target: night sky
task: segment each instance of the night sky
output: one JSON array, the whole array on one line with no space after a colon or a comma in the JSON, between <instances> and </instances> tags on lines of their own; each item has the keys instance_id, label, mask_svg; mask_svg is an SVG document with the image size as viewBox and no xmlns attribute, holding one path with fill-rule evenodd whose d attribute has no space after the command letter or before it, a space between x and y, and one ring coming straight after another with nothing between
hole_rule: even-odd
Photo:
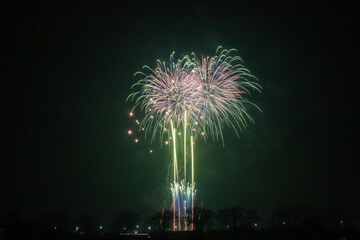
<instances>
[{"instance_id":1,"label":"night sky","mask_svg":"<svg viewBox=\"0 0 360 240\"><path fill-rule=\"evenodd\" d=\"M170 200L168 167L170 162L170 152L156 141L151 147L150 142L139 135L140 142L136 144L127 134L127 129L134 129L135 125L128 115L133 103L125 101L131 86L137 80L132 75L145 64L154 67L156 58L167 60L173 50L179 58L194 51L198 55L213 55L217 47L236 48L245 65L259 79L264 91L260 94L254 93L250 99L263 109L262 113L250 108L250 112L256 123L238 138L230 129L225 130L225 149L221 143L198 143L196 151L196 180L198 191L198 204L203 201L204 207L214 210L237 205L256 210L261 215L267 215L278 206L295 204L319 207L334 207L353 210L360 208L359 139L359 39L356 34L359 29L359 17L355 7L345 1L275 1L271 2L261 1L203 1L197 2L169 1L162 3L155 1L137 2L130 5L120 1L59 2L55 3L33 1L23 4L14 2L1 7L1 62L1 121L0 214L6 214L15 204L26 214L33 216L44 210L59 210L74 216L90 212L106 222L123 209L136 210L145 217L161 210L164 199ZM154 154L149 154L149 148L154 149ZM141 119L139 111L135 117Z\"/></svg>"}]
</instances>

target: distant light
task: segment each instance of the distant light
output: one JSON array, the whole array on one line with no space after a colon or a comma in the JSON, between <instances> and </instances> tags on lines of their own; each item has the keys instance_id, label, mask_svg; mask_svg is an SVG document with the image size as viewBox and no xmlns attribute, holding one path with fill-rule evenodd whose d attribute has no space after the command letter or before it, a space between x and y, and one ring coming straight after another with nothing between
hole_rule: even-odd
<instances>
[{"instance_id":1,"label":"distant light","mask_svg":"<svg viewBox=\"0 0 360 240\"><path fill-rule=\"evenodd\" d=\"M124 230L126 230L125 226L123 229Z\"/></svg>"},{"instance_id":2,"label":"distant light","mask_svg":"<svg viewBox=\"0 0 360 240\"><path fill-rule=\"evenodd\" d=\"M101 226L99 226L100 231L102 229L104 228Z\"/></svg>"},{"instance_id":3,"label":"distant light","mask_svg":"<svg viewBox=\"0 0 360 240\"><path fill-rule=\"evenodd\" d=\"M206 134L203 132L200 134L203 136Z\"/></svg>"},{"instance_id":4,"label":"distant light","mask_svg":"<svg viewBox=\"0 0 360 240\"><path fill-rule=\"evenodd\" d=\"M139 228L139 225L136 225L136 228Z\"/></svg>"},{"instance_id":5,"label":"distant light","mask_svg":"<svg viewBox=\"0 0 360 240\"><path fill-rule=\"evenodd\" d=\"M283 221L282 224L285 225L285 221Z\"/></svg>"},{"instance_id":6,"label":"distant light","mask_svg":"<svg viewBox=\"0 0 360 240\"><path fill-rule=\"evenodd\" d=\"M155 117L151 116L149 117L152 119Z\"/></svg>"},{"instance_id":7,"label":"distant light","mask_svg":"<svg viewBox=\"0 0 360 240\"><path fill-rule=\"evenodd\" d=\"M134 140L136 144L137 143L140 141L137 139Z\"/></svg>"},{"instance_id":8,"label":"distant light","mask_svg":"<svg viewBox=\"0 0 360 240\"><path fill-rule=\"evenodd\" d=\"M131 135L132 134L132 130L128 130L128 134Z\"/></svg>"},{"instance_id":9,"label":"distant light","mask_svg":"<svg viewBox=\"0 0 360 240\"><path fill-rule=\"evenodd\" d=\"M195 125L198 125L198 122L195 122Z\"/></svg>"},{"instance_id":10,"label":"distant light","mask_svg":"<svg viewBox=\"0 0 360 240\"><path fill-rule=\"evenodd\" d=\"M167 131L167 128L164 127L164 131Z\"/></svg>"},{"instance_id":11,"label":"distant light","mask_svg":"<svg viewBox=\"0 0 360 240\"><path fill-rule=\"evenodd\" d=\"M177 226L175 226L175 229L177 229Z\"/></svg>"},{"instance_id":12,"label":"distant light","mask_svg":"<svg viewBox=\"0 0 360 240\"><path fill-rule=\"evenodd\" d=\"M133 116L133 112L130 112L129 115L131 118Z\"/></svg>"},{"instance_id":13,"label":"distant light","mask_svg":"<svg viewBox=\"0 0 360 240\"><path fill-rule=\"evenodd\" d=\"M55 225L54 229L56 230L57 228Z\"/></svg>"},{"instance_id":14,"label":"distant light","mask_svg":"<svg viewBox=\"0 0 360 240\"><path fill-rule=\"evenodd\" d=\"M153 150L148 151L151 153L153 153Z\"/></svg>"},{"instance_id":15,"label":"distant light","mask_svg":"<svg viewBox=\"0 0 360 240\"><path fill-rule=\"evenodd\" d=\"M229 228L229 225L227 225L227 228Z\"/></svg>"},{"instance_id":16,"label":"distant light","mask_svg":"<svg viewBox=\"0 0 360 240\"><path fill-rule=\"evenodd\" d=\"M179 132L178 134L180 137L181 133L181 132Z\"/></svg>"},{"instance_id":17,"label":"distant light","mask_svg":"<svg viewBox=\"0 0 360 240\"><path fill-rule=\"evenodd\" d=\"M254 226L257 227L257 223L255 223Z\"/></svg>"},{"instance_id":18,"label":"distant light","mask_svg":"<svg viewBox=\"0 0 360 240\"><path fill-rule=\"evenodd\" d=\"M148 229L151 230L151 226L149 226Z\"/></svg>"},{"instance_id":19,"label":"distant light","mask_svg":"<svg viewBox=\"0 0 360 240\"><path fill-rule=\"evenodd\" d=\"M195 131L195 128L191 129L194 131Z\"/></svg>"},{"instance_id":20,"label":"distant light","mask_svg":"<svg viewBox=\"0 0 360 240\"><path fill-rule=\"evenodd\" d=\"M78 225L75 229L75 231L78 231L79 229Z\"/></svg>"},{"instance_id":21,"label":"distant light","mask_svg":"<svg viewBox=\"0 0 360 240\"><path fill-rule=\"evenodd\" d=\"M165 141L165 144L168 145L170 143L167 141Z\"/></svg>"},{"instance_id":22,"label":"distant light","mask_svg":"<svg viewBox=\"0 0 360 240\"><path fill-rule=\"evenodd\" d=\"M143 131L144 131L144 128L140 129Z\"/></svg>"},{"instance_id":23,"label":"distant light","mask_svg":"<svg viewBox=\"0 0 360 240\"><path fill-rule=\"evenodd\" d=\"M340 220L340 224L344 223L342 222L344 221Z\"/></svg>"}]
</instances>

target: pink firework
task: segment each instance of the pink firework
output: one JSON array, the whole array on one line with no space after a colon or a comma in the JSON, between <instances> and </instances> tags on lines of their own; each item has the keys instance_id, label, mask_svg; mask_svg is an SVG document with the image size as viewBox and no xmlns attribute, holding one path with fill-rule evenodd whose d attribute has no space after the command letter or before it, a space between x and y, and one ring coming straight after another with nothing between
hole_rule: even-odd
<instances>
[{"instance_id":1,"label":"pink firework","mask_svg":"<svg viewBox=\"0 0 360 240\"><path fill-rule=\"evenodd\" d=\"M243 97L249 93L248 88L258 91L260 91L260 85L254 82L248 80L252 78L256 78L241 64L242 60L237 56L231 56L232 52L236 51L235 49L227 50L223 50L218 54L221 47L219 47L214 57L203 58L197 61L196 74L193 75L193 81L196 82L200 101L199 105L203 118L199 120L203 131L207 137L212 136L215 140L220 136L223 141L222 129L224 124L232 127L238 136L238 130L241 131L247 127L247 120L254 122L247 112L244 103L251 103Z\"/></svg>"},{"instance_id":2,"label":"pink firework","mask_svg":"<svg viewBox=\"0 0 360 240\"><path fill-rule=\"evenodd\" d=\"M261 86L255 82L248 79L256 79L243 65L240 57L231 55L237 50L221 50L219 46L214 57L208 57L197 60L194 54L192 59L187 56L174 63L174 53L170 55L170 62L168 67L164 62L157 60L157 66L154 70L146 66L150 73L146 74L140 73L145 77L133 86L141 85L141 90L130 95L129 98L134 99L136 96L136 103L134 108L138 107L145 112L145 116L140 125L146 129L146 134L151 132L153 140L159 129L162 137L163 129L169 126L171 120L175 126L181 126L183 122L185 112L187 116L188 131L193 130L194 134L198 133L204 139L211 137L217 141L219 137L223 140L223 135L222 130L224 125L232 127L237 135L239 130L241 131L247 127L247 121L253 122L251 118L246 111L245 103L253 104L243 97L249 93L249 88L260 92ZM200 130L195 132L196 129Z\"/></svg>"}]
</instances>

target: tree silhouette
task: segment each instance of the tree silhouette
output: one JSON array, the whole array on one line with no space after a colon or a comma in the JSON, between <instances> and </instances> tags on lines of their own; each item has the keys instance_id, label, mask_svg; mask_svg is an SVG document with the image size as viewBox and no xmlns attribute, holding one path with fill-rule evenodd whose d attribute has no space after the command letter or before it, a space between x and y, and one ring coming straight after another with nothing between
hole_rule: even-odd
<instances>
[{"instance_id":1,"label":"tree silhouette","mask_svg":"<svg viewBox=\"0 0 360 240\"><path fill-rule=\"evenodd\" d=\"M244 213L244 223L247 227L251 227L255 225L253 224L260 222L261 220L257 213L253 210L245 210Z\"/></svg>"},{"instance_id":2,"label":"tree silhouette","mask_svg":"<svg viewBox=\"0 0 360 240\"><path fill-rule=\"evenodd\" d=\"M288 209L281 207L280 207L273 212L271 221L272 225L289 224L290 215L290 211Z\"/></svg>"},{"instance_id":3,"label":"tree silhouette","mask_svg":"<svg viewBox=\"0 0 360 240\"><path fill-rule=\"evenodd\" d=\"M288 206L280 207L274 211L272 217L272 223L275 225L282 224L284 223L288 225L298 225L303 224L306 218L310 216L315 216L319 214L317 210L311 207L298 205L290 205L292 206Z\"/></svg>"},{"instance_id":4,"label":"tree silhouette","mask_svg":"<svg viewBox=\"0 0 360 240\"><path fill-rule=\"evenodd\" d=\"M99 222L97 218L90 214L84 214L80 216L78 221L80 228L81 231L85 231L83 232L87 235L95 234L98 230Z\"/></svg>"},{"instance_id":5,"label":"tree silhouette","mask_svg":"<svg viewBox=\"0 0 360 240\"><path fill-rule=\"evenodd\" d=\"M228 208L220 210L216 216L221 226L235 230L237 229L241 222L245 211L243 208L239 207L235 207L233 208Z\"/></svg>"},{"instance_id":6,"label":"tree silhouette","mask_svg":"<svg viewBox=\"0 0 360 240\"><path fill-rule=\"evenodd\" d=\"M140 216L138 214L131 211L123 211L120 213L113 219L112 224L115 229L122 231L125 229L126 231L130 231L134 229L135 229L135 227L140 220Z\"/></svg>"},{"instance_id":7,"label":"tree silhouette","mask_svg":"<svg viewBox=\"0 0 360 240\"><path fill-rule=\"evenodd\" d=\"M195 229L200 230L198 231L203 231L205 227L209 228L211 225L211 221L214 215L214 214L211 210L203 208L195 207L194 210L194 225ZM191 219L189 219L188 223L191 223Z\"/></svg>"},{"instance_id":8,"label":"tree silhouette","mask_svg":"<svg viewBox=\"0 0 360 240\"><path fill-rule=\"evenodd\" d=\"M164 210L163 212L159 212L155 214L155 215L152 219L152 226L157 230L161 232L163 232L167 230L170 226L170 225L172 218L172 213L168 210Z\"/></svg>"}]
</instances>

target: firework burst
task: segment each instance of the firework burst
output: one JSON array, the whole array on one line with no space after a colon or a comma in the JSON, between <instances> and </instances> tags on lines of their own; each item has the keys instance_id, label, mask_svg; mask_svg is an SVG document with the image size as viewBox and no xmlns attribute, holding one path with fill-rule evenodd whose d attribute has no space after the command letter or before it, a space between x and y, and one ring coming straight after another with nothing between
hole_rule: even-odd
<instances>
[{"instance_id":1,"label":"firework burst","mask_svg":"<svg viewBox=\"0 0 360 240\"><path fill-rule=\"evenodd\" d=\"M261 86L251 79L258 80L242 64L242 59L238 56L232 56L237 51L234 49L226 50L219 47L213 57L204 57L199 61L193 53L191 58L187 56L174 63L174 52L170 56L170 61L168 67L165 62L157 61L157 66L154 70L145 65L144 67L149 73L138 72L134 75L140 74L145 77L132 86L140 86L141 90L130 95L128 99L136 100L134 108L139 108L146 113L140 125L141 129L146 129L145 136L150 133L153 141L158 132L162 136L169 127L171 119L176 127L183 124L185 111L187 115L188 132L193 132L199 134L205 140L211 136L214 141L221 139L224 143L223 130L224 125L231 127L238 136L247 126L248 121L253 123L251 116L247 113L246 104L252 105L260 110L257 106L245 98L246 95L250 95L250 89L260 92Z\"/></svg>"},{"instance_id":2,"label":"firework burst","mask_svg":"<svg viewBox=\"0 0 360 240\"><path fill-rule=\"evenodd\" d=\"M213 140L218 140L220 135L222 141L224 142L222 130L224 124L233 128L238 137L238 131L244 130L247 126L247 120L254 122L247 112L244 104L248 103L260 109L249 101L243 97L247 94L250 94L249 89L260 91L260 85L250 79L257 79L242 65L242 61L240 57L231 55L236 51L235 49L218 51L222 49L219 46L214 57L204 57L196 62L196 74L192 74L196 87L197 94L199 101L199 108L200 116L198 120L200 124L204 138L213 137Z\"/></svg>"},{"instance_id":3,"label":"firework burst","mask_svg":"<svg viewBox=\"0 0 360 240\"><path fill-rule=\"evenodd\" d=\"M194 106L198 103L195 101L197 92L193 90L195 88L194 75L193 69L195 68L194 62L187 56L174 63L174 52L170 56L170 61L169 66L159 60L157 62L157 66L154 70L145 65L144 68L150 71L148 74L140 72L134 73L145 77L132 86L141 86L141 90L132 94L128 98L134 100L136 97L134 109L138 107L146 113L140 125L145 129L146 129L145 136L151 132L152 141L155 137L157 132L161 132L161 136L169 127L171 119L176 126L181 125L182 117L186 111L190 119L196 119L199 110Z\"/></svg>"},{"instance_id":4,"label":"firework burst","mask_svg":"<svg viewBox=\"0 0 360 240\"><path fill-rule=\"evenodd\" d=\"M195 196L196 192L194 178L194 151L195 139L199 137L206 140L210 138L215 141L221 139L224 144L223 131L224 124L233 129L237 136L247 127L247 123L254 121L247 112L246 105L252 105L260 110L257 106L247 100L245 96L250 95L250 90L260 91L261 86L253 80L258 80L242 64L241 58L233 55L236 51L235 49L226 50L219 47L213 57L203 57L199 60L194 53L174 62L174 52L170 56L170 60L168 65L164 62L158 61L155 69L144 66L148 73L138 72L134 75L140 74L144 77L132 86L141 88L140 90L129 95L128 99L135 101L134 109L139 107L145 114L142 120L136 122L140 130L145 132L145 137L150 134L152 142L158 134L162 140L165 134L168 138L164 143L172 149L173 181L170 188L173 200L172 208L173 212L173 229L184 230L193 229L193 225L186 220L193 221ZM182 153L183 159L183 164L179 164L179 157ZM192 170L190 176L186 175L188 169ZM130 129L127 134L132 135ZM132 110L130 117L134 116ZM139 139L135 139L136 144Z\"/></svg>"}]
</instances>

